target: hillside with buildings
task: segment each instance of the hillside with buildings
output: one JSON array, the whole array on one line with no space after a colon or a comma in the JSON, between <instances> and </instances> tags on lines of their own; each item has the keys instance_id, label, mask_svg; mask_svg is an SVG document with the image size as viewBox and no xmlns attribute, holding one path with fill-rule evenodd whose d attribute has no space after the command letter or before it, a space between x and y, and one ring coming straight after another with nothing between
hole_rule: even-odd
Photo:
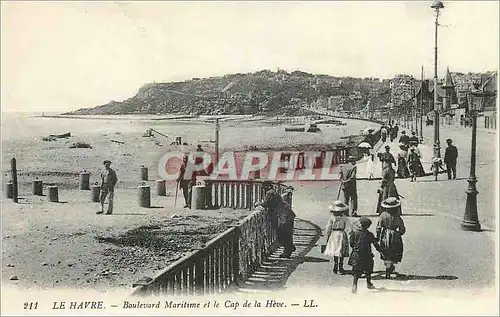
<instances>
[{"instance_id":1,"label":"hillside with buildings","mask_svg":"<svg viewBox=\"0 0 500 317\"><path fill-rule=\"evenodd\" d=\"M95 115L100 114L184 114L203 115L226 114L253 114L268 115L285 114L290 115L301 114L301 104L314 104L334 110L349 112L355 112L365 108L368 103L375 107L387 104L390 100L390 79L383 80L376 78L365 78L335 77L327 75L316 75L300 71L289 72L279 69L275 71L264 70L253 73L241 74L241 73L209 78L195 78L181 82L159 83L149 83L140 88L136 95L123 101L112 101L106 104L91 108L80 109L67 114Z\"/></svg>"},{"instance_id":2,"label":"hillside with buildings","mask_svg":"<svg viewBox=\"0 0 500 317\"><path fill-rule=\"evenodd\" d=\"M426 79L422 81L406 74L399 74L390 79L339 77L295 71L291 72L279 69L275 71L265 70L244 74L240 73L208 78L194 78L182 82L150 83L141 87L135 96L122 101L113 101L96 107L80 109L66 114L92 115L113 114L168 114L191 115L247 114L266 115L306 115L303 105L309 105L354 115L360 115L366 118L383 117L413 116L417 113L425 116L434 109L434 86L432 80ZM453 121L466 120L467 94L478 82L491 92L485 111L496 111L496 72L478 73L458 73L448 71L445 78L439 80L437 91L439 104L444 120Z\"/></svg>"}]
</instances>

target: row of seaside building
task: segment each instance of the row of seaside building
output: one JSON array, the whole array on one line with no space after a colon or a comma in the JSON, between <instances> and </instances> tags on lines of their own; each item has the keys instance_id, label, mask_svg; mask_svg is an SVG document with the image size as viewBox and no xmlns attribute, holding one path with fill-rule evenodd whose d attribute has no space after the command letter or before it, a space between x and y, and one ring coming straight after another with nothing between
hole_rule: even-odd
<instances>
[{"instance_id":1,"label":"row of seaside building","mask_svg":"<svg viewBox=\"0 0 500 317\"><path fill-rule=\"evenodd\" d=\"M441 124L453 126L468 126L469 118L467 93L475 89L475 85L486 93L483 111L478 114L478 128L496 129L497 93L497 72L480 73L466 73L468 74L450 72L448 68L445 78L438 82L437 91ZM433 119L432 111L434 108L434 89L433 80L416 80L412 77L408 75L396 75L391 82L391 104L387 107L393 110L398 109L408 112L416 109L417 113L421 112L431 120Z\"/></svg>"}]
</instances>

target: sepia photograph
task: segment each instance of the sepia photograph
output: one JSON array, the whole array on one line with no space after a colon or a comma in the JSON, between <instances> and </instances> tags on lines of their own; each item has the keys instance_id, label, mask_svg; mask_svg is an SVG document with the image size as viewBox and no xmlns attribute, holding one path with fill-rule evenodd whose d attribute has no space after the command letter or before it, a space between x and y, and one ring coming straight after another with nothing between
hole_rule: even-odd
<instances>
[{"instance_id":1,"label":"sepia photograph","mask_svg":"<svg viewBox=\"0 0 500 317\"><path fill-rule=\"evenodd\" d=\"M257 316L437 315L492 316L499 315L498 250L499 171L498 136L499 1L460 0L324 1L1 1L1 316L133 315L218 316L224 315Z\"/></svg>"}]
</instances>

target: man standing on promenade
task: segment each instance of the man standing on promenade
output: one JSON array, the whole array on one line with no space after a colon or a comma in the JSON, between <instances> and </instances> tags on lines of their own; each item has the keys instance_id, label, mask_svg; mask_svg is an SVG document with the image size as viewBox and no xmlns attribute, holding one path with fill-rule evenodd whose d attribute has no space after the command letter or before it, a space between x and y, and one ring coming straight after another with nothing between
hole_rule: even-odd
<instances>
[{"instance_id":1,"label":"man standing on promenade","mask_svg":"<svg viewBox=\"0 0 500 317\"><path fill-rule=\"evenodd\" d=\"M453 179L456 179L456 166L458 154L458 152L457 148L453 145L452 146L452 142L451 138L446 140L448 146L446 149L444 158L444 162L446 165L447 169L448 179L452 179L452 172L453 174Z\"/></svg>"},{"instance_id":2,"label":"man standing on promenade","mask_svg":"<svg viewBox=\"0 0 500 317\"><path fill-rule=\"evenodd\" d=\"M118 180L116 173L113 169L110 168L111 162L112 161L106 160L103 162L105 169L101 174L101 189L100 198L101 210L96 213L100 214L104 213L104 204L107 196L109 196L108 201L108 208L106 214L111 214L113 210L114 188Z\"/></svg>"},{"instance_id":3,"label":"man standing on promenade","mask_svg":"<svg viewBox=\"0 0 500 317\"><path fill-rule=\"evenodd\" d=\"M349 206L349 216L357 216L357 206L358 202L356 180L356 174L357 172L356 161L354 157L350 155L348 158L349 164L342 165L340 172L340 179L341 183L340 185L344 195L344 203Z\"/></svg>"},{"instance_id":4,"label":"man standing on promenade","mask_svg":"<svg viewBox=\"0 0 500 317\"><path fill-rule=\"evenodd\" d=\"M293 243L293 227L295 215L292 210L290 205L280 196L274 188L271 181L263 181L262 187L265 192L265 196L263 202L257 204L257 206L261 206L269 210L271 215L271 226L276 230L278 237L278 242L284 249L283 253L280 256L280 258L290 258L292 254L296 249Z\"/></svg>"}]
</instances>

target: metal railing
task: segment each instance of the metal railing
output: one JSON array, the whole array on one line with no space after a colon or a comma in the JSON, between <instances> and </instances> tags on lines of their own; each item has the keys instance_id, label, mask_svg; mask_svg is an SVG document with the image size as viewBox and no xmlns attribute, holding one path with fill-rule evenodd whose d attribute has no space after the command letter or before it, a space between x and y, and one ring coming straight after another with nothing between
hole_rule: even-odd
<instances>
[{"instance_id":1,"label":"metal railing","mask_svg":"<svg viewBox=\"0 0 500 317\"><path fill-rule=\"evenodd\" d=\"M246 279L276 247L277 236L275 229L271 225L271 211L258 207L238 225L228 229L205 244L202 249L195 250L167 267L149 281L134 283L138 287L131 296L187 295L200 295L226 291L237 286L239 282ZM209 181L212 191L212 207L245 208L251 208L263 197L262 181ZM280 195L287 187L281 184L274 185ZM238 197L238 188L240 188L240 194Z\"/></svg>"}]
</instances>

